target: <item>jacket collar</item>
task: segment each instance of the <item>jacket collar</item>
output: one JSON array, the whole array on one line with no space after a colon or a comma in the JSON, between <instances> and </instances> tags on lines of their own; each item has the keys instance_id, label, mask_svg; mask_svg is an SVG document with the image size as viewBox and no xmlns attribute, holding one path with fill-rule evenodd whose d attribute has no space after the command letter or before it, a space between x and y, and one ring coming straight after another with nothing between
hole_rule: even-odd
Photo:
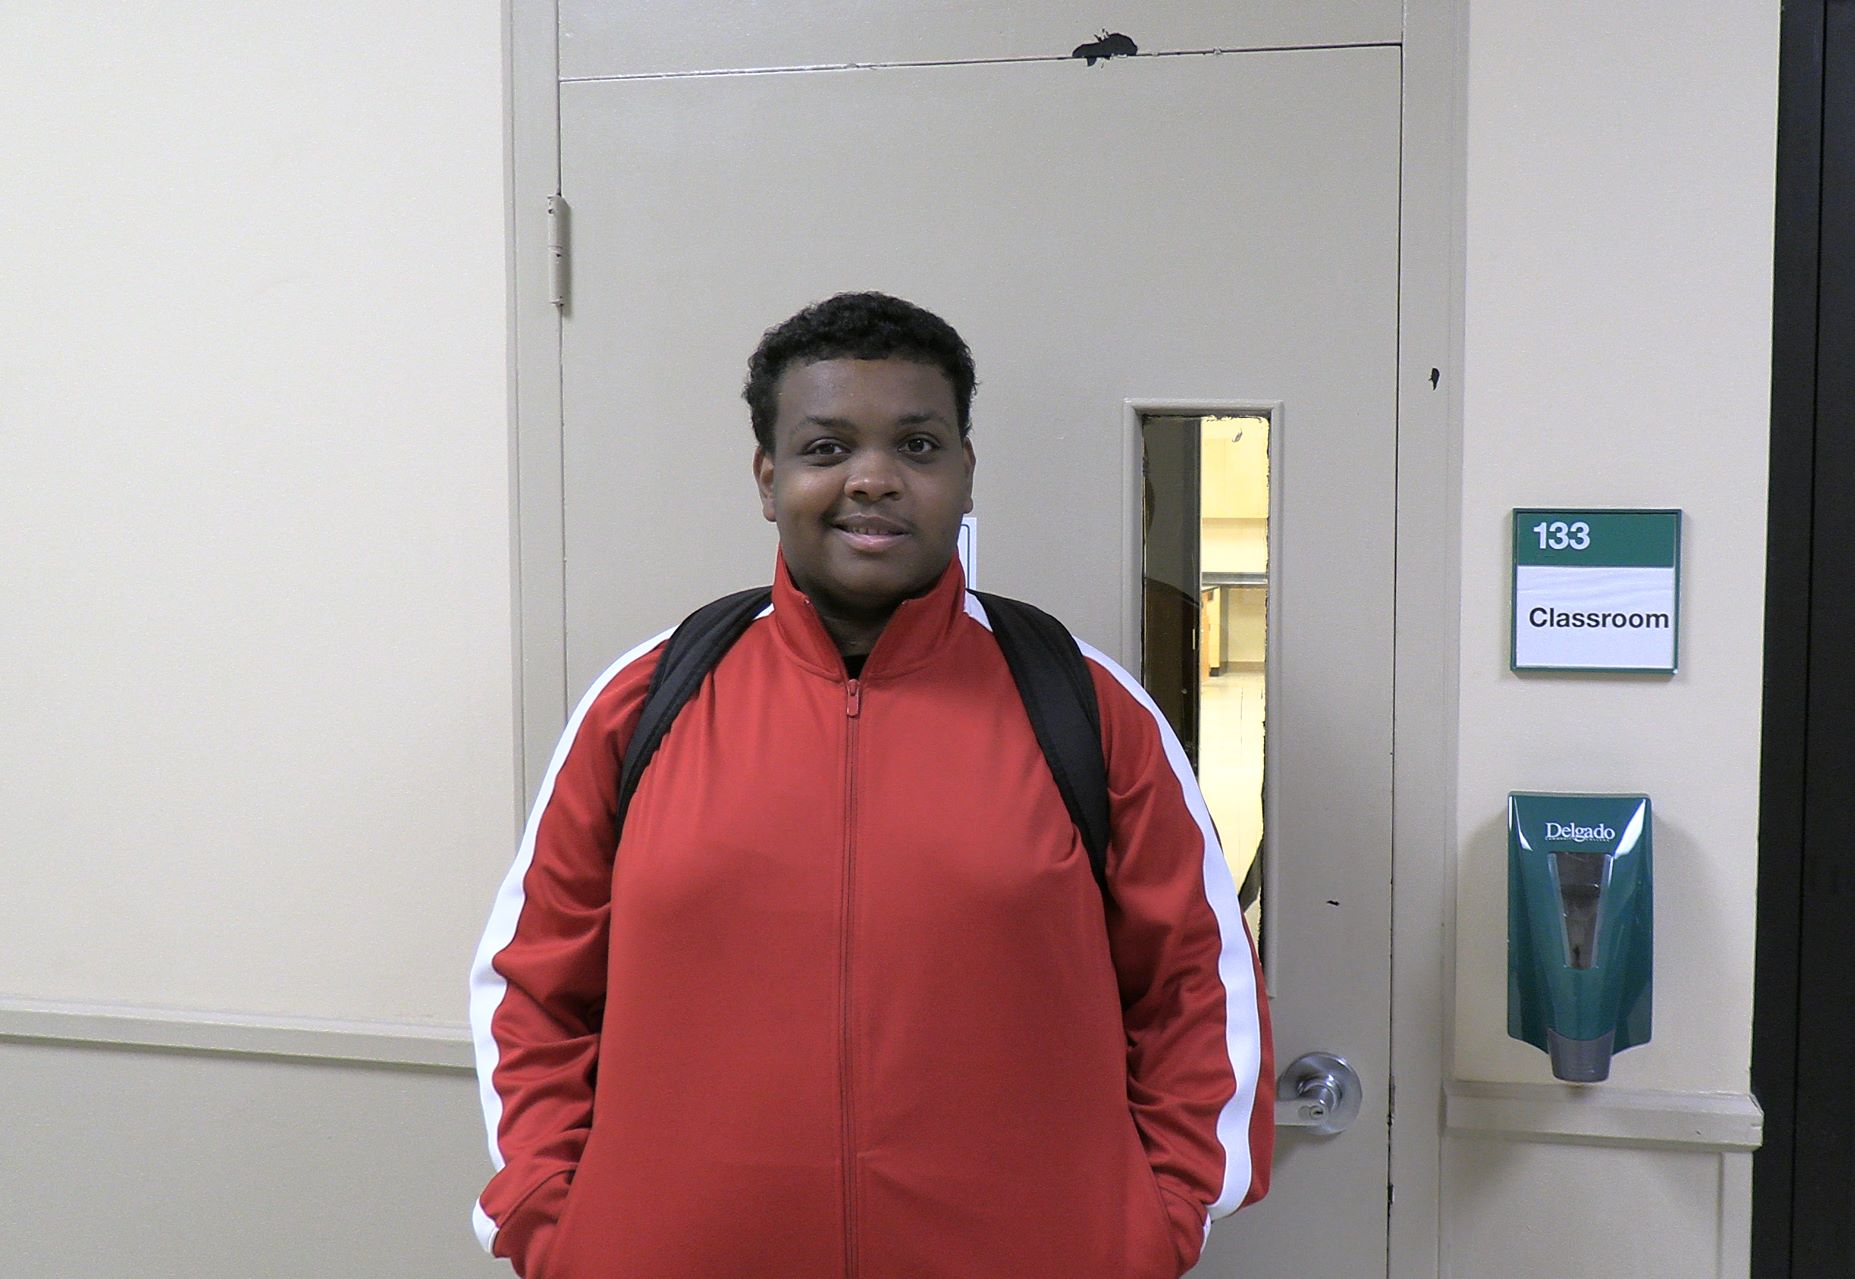
<instances>
[{"instance_id":1,"label":"jacket collar","mask_svg":"<svg viewBox=\"0 0 1855 1279\"><path fill-rule=\"evenodd\" d=\"M866 661L860 679L865 682L899 674L924 664L941 652L965 609L965 582L957 554L926 594L900 602ZM843 680L847 674L842 658L808 597L793 582L782 553L777 556L773 593L773 624L778 637L801 663L834 679Z\"/></svg>"}]
</instances>

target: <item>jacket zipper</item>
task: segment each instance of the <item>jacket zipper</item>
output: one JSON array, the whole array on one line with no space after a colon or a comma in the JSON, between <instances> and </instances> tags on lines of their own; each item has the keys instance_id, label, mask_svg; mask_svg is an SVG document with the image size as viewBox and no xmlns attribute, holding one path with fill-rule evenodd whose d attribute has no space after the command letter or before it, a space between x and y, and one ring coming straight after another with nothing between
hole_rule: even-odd
<instances>
[{"instance_id":1,"label":"jacket zipper","mask_svg":"<svg viewBox=\"0 0 1855 1279\"><path fill-rule=\"evenodd\" d=\"M841 1039L840 1090L843 1147L845 1224L845 1279L857 1279L856 1157L853 1108L851 1096L852 1069L851 990L850 950L852 937L856 807L857 735L860 713L861 691L859 680L851 679L846 684L846 724L844 872L841 907L840 990Z\"/></svg>"}]
</instances>

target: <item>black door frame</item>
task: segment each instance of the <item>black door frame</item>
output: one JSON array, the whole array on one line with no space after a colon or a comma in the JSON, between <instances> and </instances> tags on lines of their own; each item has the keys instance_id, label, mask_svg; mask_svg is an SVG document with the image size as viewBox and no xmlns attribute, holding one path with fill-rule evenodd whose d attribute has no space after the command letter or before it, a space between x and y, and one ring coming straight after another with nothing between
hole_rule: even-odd
<instances>
[{"instance_id":1,"label":"black door frame","mask_svg":"<svg viewBox=\"0 0 1855 1279\"><path fill-rule=\"evenodd\" d=\"M1764 1112L1764 1144L1754 1158L1753 1274L1761 1279L1811 1279L1855 1273L1855 1108L1848 1100L1849 1062L1855 1055L1855 775L1855 473L1855 0L1786 0L1782 15L1773 320L1773 365L1753 1087Z\"/></svg>"}]
</instances>

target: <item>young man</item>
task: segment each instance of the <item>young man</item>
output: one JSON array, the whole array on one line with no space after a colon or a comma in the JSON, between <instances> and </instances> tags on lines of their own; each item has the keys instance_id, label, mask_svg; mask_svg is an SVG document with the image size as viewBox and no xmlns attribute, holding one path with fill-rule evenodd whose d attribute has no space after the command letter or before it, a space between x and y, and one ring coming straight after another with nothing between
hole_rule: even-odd
<instances>
[{"instance_id":1,"label":"young man","mask_svg":"<svg viewBox=\"0 0 1855 1279\"><path fill-rule=\"evenodd\" d=\"M494 1174L475 1212L480 1239L528 1279L787 1279L1011 1276L1017 1279L1176 1279L1197 1260L1212 1220L1263 1194L1272 1150L1271 1051L1257 962L1209 816L1176 739L1134 679L1083 644L1098 702L1112 816L1103 892L978 600L966 592L953 548L973 483L971 354L940 318L884 294L844 294L814 305L768 332L749 365L754 472L764 515L780 532L772 604L729 649L666 734L615 831L619 766L666 635L625 654L597 680L568 723L477 955L471 1007Z\"/></svg>"}]
</instances>

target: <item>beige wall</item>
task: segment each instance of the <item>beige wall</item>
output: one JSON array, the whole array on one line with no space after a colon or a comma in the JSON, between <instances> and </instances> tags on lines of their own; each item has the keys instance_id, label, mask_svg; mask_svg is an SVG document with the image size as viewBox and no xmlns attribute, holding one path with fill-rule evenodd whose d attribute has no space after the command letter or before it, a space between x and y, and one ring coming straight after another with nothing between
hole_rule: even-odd
<instances>
[{"instance_id":1,"label":"beige wall","mask_svg":"<svg viewBox=\"0 0 1855 1279\"><path fill-rule=\"evenodd\" d=\"M26 0L0 10L0 256L0 696L8 728L0 745L0 916L1 1231L13 1242L4 1271L56 1279L496 1273L468 1228L469 1203L488 1171L473 1083L462 1070L381 1066L379 1059L456 1063L470 950L510 847L514 791L500 5L404 0L287 5L58 4ZM206 1054L126 1047L139 1042L234 1049ZM134 1017L69 1007L128 1004Z\"/></svg>"},{"instance_id":2,"label":"beige wall","mask_svg":"<svg viewBox=\"0 0 1855 1279\"><path fill-rule=\"evenodd\" d=\"M240 1055L126 1052L92 1045L0 1043L0 1132L6 1133L6 1157L0 1160L0 1226L8 1243L0 1271L10 1279L512 1279L512 1270L482 1253L469 1224L469 1206L488 1174L474 1083L466 1073L364 1068L345 1062Z\"/></svg>"},{"instance_id":3,"label":"beige wall","mask_svg":"<svg viewBox=\"0 0 1855 1279\"><path fill-rule=\"evenodd\" d=\"M1658 942L1654 1044L1617 1058L1612 1078L1629 1087L1744 1091L1748 1081L1760 698L1778 4L1712 0L1676 20L1655 0L1595 0L1545 9L1526 0L1474 0L1470 11L1458 818L1461 854L1455 1074L1474 1079L1549 1080L1544 1055L1505 1036L1505 796L1510 789L1647 791L1656 805ZM1680 672L1674 678L1517 676L1508 671L1508 511L1519 505L1667 506L1685 508Z\"/></svg>"},{"instance_id":4,"label":"beige wall","mask_svg":"<svg viewBox=\"0 0 1855 1279\"><path fill-rule=\"evenodd\" d=\"M1458 816L1459 854L1452 1073L1457 1079L1546 1086L1540 1096L1594 1109L1614 1104L1618 1089L1654 1094L1673 1109L1748 1091L1753 953L1778 4L1715 0L1676 9L1648 0L1539 5L1523 0L1470 0L1468 49ZM1603 1089L1552 1088L1545 1055L1506 1036L1504 796L1510 789L1647 791L1655 802L1657 871L1654 1042L1618 1057ZM1508 671L1508 510L1518 505L1665 506L1685 509L1681 670L1674 678L1518 677ZM1627 1222L1711 1260L1703 1269L1671 1253L1626 1259L1589 1252L1579 1274L1691 1275L1745 1271L1733 1249L1749 1191L1732 1156L1502 1143L1463 1134L1446 1157L1446 1251L1458 1275L1547 1273L1514 1261L1512 1223L1541 1203L1629 1205L1595 1218L1619 1229Z\"/></svg>"},{"instance_id":5,"label":"beige wall","mask_svg":"<svg viewBox=\"0 0 1855 1279\"><path fill-rule=\"evenodd\" d=\"M7 890L0 898L0 996L307 1016L461 1023L469 953L511 838L512 721L500 4L406 0L286 5L63 5L23 0L0 15L0 90L9 156L0 173L6 308L0 358L0 562L8 566L0 655L0 704L7 707L0 846L7 850Z\"/></svg>"}]
</instances>

